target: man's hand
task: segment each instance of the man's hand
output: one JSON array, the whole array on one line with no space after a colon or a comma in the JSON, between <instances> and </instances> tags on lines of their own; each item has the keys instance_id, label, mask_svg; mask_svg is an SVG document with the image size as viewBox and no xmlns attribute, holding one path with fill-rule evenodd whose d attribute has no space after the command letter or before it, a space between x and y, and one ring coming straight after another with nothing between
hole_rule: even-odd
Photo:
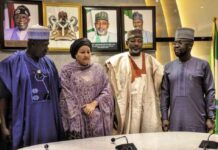
<instances>
[{"instance_id":1,"label":"man's hand","mask_svg":"<svg viewBox=\"0 0 218 150\"><path fill-rule=\"evenodd\" d=\"M162 129L165 133L166 132L169 130L169 121L167 120L162 120Z\"/></svg>"},{"instance_id":2,"label":"man's hand","mask_svg":"<svg viewBox=\"0 0 218 150\"><path fill-rule=\"evenodd\" d=\"M83 111L84 111L86 115L90 116L93 112L97 106L98 104L98 103L95 99L94 101L88 104L83 105Z\"/></svg>"},{"instance_id":3,"label":"man's hand","mask_svg":"<svg viewBox=\"0 0 218 150\"><path fill-rule=\"evenodd\" d=\"M215 129L215 124L214 120L209 118L208 120L207 118L206 124L208 132L209 132Z\"/></svg>"},{"instance_id":4,"label":"man's hand","mask_svg":"<svg viewBox=\"0 0 218 150\"><path fill-rule=\"evenodd\" d=\"M10 141L11 139L11 134L9 129L5 127L1 127L2 134L4 139Z\"/></svg>"}]
</instances>

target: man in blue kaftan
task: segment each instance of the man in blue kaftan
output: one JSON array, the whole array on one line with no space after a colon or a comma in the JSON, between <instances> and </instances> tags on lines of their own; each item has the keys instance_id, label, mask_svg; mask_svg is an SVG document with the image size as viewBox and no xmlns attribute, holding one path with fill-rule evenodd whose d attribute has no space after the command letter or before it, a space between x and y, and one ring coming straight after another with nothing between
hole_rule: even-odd
<instances>
[{"instance_id":1,"label":"man in blue kaftan","mask_svg":"<svg viewBox=\"0 0 218 150\"><path fill-rule=\"evenodd\" d=\"M194 41L194 30L189 28L181 28L176 31L174 47L175 54L179 59L175 60L171 62L165 66L164 77L162 82L161 91L161 104L162 122L162 126L164 131L181 131L202 132L206 132L214 129L215 96L214 83L213 77L211 72L210 67L207 61L191 56L191 51Z\"/></svg>"},{"instance_id":2,"label":"man in blue kaftan","mask_svg":"<svg viewBox=\"0 0 218 150\"><path fill-rule=\"evenodd\" d=\"M32 27L28 29L28 46L26 51L20 51L10 56L4 60L0 64L0 77L11 94L12 98L12 121L11 125L12 145L13 149L17 149L23 147L42 143L53 142L61 140L63 131L61 121L58 104L59 102L59 80L58 73L54 64L49 58L45 56L47 52L49 41L49 32L48 28L37 25Z\"/></svg>"}]
</instances>

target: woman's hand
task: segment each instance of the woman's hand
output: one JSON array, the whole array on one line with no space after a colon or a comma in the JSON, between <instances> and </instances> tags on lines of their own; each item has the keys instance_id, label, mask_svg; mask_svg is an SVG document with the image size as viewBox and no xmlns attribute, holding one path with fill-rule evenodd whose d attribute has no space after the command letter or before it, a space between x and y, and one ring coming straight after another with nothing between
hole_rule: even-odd
<instances>
[{"instance_id":1,"label":"woman's hand","mask_svg":"<svg viewBox=\"0 0 218 150\"><path fill-rule=\"evenodd\" d=\"M86 115L90 116L93 112L97 106L98 104L98 103L95 99L94 101L88 104L83 105L83 111L84 111Z\"/></svg>"}]
</instances>

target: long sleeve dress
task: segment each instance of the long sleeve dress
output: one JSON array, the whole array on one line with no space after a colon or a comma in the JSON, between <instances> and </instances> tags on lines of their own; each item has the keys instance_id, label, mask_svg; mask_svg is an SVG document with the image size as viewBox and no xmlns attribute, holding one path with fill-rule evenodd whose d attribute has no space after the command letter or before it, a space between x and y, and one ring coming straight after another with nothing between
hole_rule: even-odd
<instances>
[{"instance_id":1,"label":"long sleeve dress","mask_svg":"<svg viewBox=\"0 0 218 150\"><path fill-rule=\"evenodd\" d=\"M68 134L68 138L72 139L79 138L92 137L108 135L112 133L113 111L114 108L113 103L113 98L110 85L105 72L102 67L98 64L94 63L86 66L82 66L75 61L65 66L64 66L61 72L61 83L62 87L61 98L62 122L63 120L64 129ZM91 116L87 116L83 111L82 106L86 104L90 103L95 100L98 102L98 105L94 111Z\"/></svg>"}]
</instances>

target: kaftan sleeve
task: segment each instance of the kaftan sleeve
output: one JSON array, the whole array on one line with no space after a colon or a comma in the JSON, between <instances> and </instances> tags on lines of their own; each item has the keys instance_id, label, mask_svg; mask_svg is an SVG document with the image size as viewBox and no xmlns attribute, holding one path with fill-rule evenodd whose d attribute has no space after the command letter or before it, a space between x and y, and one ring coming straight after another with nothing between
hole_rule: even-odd
<instances>
[{"instance_id":1,"label":"kaftan sleeve","mask_svg":"<svg viewBox=\"0 0 218 150\"><path fill-rule=\"evenodd\" d=\"M61 75L61 85L62 87L60 99L60 107L62 116L62 120L63 126L65 131L75 133L73 132L80 133L81 133L82 128L81 121L81 109L78 104L76 100L75 95L73 92L75 92L73 88L73 84L71 78L73 71L73 65L71 64L65 65L61 72L60 77Z\"/></svg>"},{"instance_id":2,"label":"kaftan sleeve","mask_svg":"<svg viewBox=\"0 0 218 150\"><path fill-rule=\"evenodd\" d=\"M70 89L71 89L70 85L71 85L70 81L71 73L72 73L68 68L67 66L65 67L61 70L60 76L61 80L61 86L62 90L61 91L61 95L60 99L63 100L68 99L66 98L70 98L72 93Z\"/></svg>"},{"instance_id":3,"label":"kaftan sleeve","mask_svg":"<svg viewBox=\"0 0 218 150\"><path fill-rule=\"evenodd\" d=\"M62 119L63 126L65 131L68 131L70 127L69 126L68 119L70 114L68 108L67 99L71 97L70 86L70 80L71 72L66 68L68 67L64 67L61 71L60 75L61 81L61 86L62 90L61 88L60 101L60 107Z\"/></svg>"},{"instance_id":4,"label":"kaftan sleeve","mask_svg":"<svg viewBox=\"0 0 218 150\"><path fill-rule=\"evenodd\" d=\"M168 111L170 104L170 85L168 77L168 73L166 71L166 66L165 69L164 74L161 86L160 101L160 107L162 118L162 120L168 120Z\"/></svg>"},{"instance_id":5,"label":"kaftan sleeve","mask_svg":"<svg viewBox=\"0 0 218 150\"><path fill-rule=\"evenodd\" d=\"M113 97L111 87L107 76L105 72L102 75L102 83L103 83L101 92L100 93L96 98L95 100L97 101L99 105L104 106L102 109L104 109L105 107L105 110L102 110L106 112L110 111L110 113L113 109L114 105L113 101ZM107 110L106 108L107 107Z\"/></svg>"},{"instance_id":6,"label":"kaftan sleeve","mask_svg":"<svg viewBox=\"0 0 218 150\"><path fill-rule=\"evenodd\" d=\"M116 79L116 75L114 73L112 65L111 66L110 62L106 63L105 65L109 79L110 82L112 87L113 93L116 97L118 91L118 87L117 83L118 83Z\"/></svg>"},{"instance_id":7,"label":"kaftan sleeve","mask_svg":"<svg viewBox=\"0 0 218 150\"><path fill-rule=\"evenodd\" d=\"M160 96L160 94L161 84L163 76L163 71L164 73L163 69L164 70L162 65L155 59L153 59L153 77L155 90L156 98L157 96L159 100Z\"/></svg>"},{"instance_id":8,"label":"kaftan sleeve","mask_svg":"<svg viewBox=\"0 0 218 150\"><path fill-rule=\"evenodd\" d=\"M112 132L113 125L114 109L114 105L113 96L111 88L107 75L102 68L102 78L101 76L102 82L102 88L99 94L95 99L98 103L99 109L101 111L103 118L105 134L108 135L110 135Z\"/></svg>"},{"instance_id":9,"label":"kaftan sleeve","mask_svg":"<svg viewBox=\"0 0 218 150\"><path fill-rule=\"evenodd\" d=\"M58 71L56 67L56 66L53 61L49 60L51 61L52 68L53 68L54 75L53 75L55 80L56 79L58 80L56 81L58 88L57 86L58 90L58 94L60 97L61 87L61 82L60 84L61 80L61 79L58 73Z\"/></svg>"},{"instance_id":10,"label":"kaftan sleeve","mask_svg":"<svg viewBox=\"0 0 218 150\"><path fill-rule=\"evenodd\" d=\"M205 72L203 85L205 97L206 105L207 114L209 118L214 117L215 113L215 87L213 77L209 64L207 63L205 68Z\"/></svg>"},{"instance_id":11,"label":"kaftan sleeve","mask_svg":"<svg viewBox=\"0 0 218 150\"><path fill-rule=\"evenodd\" d=\"M163 76L163 67L156 59L151 56L152 58L152 66L153 70L152 71L154 72L152 72L154 88L155 92L155 97L156 103L158 108L160 108L160 96L161 84ZM161 115L161 113L159 110L159 115Z\"/></svg>"},{"instance_id":12,"label":"kaftan sleeve","mask_svg":"<svg viewBox=\"0 0 218 150\"><path fill-rule=\"evenodd\" d=\"M14 68L19 65L19 59L17 59L16 60L15 55L12 55L8 57L0 62L0 77L2 80L2 81L7 88L11 93L12 89L13 83L12 79L14 74L13 75L12 66L14 67Z\"/></svg>"},{"instance_id":13,"label":"kaftan sleeve","mask_svg":"<svg viewBox=\"0 0 218 150\"><path fill-rule=\"evenodd\" d=\"M114 110L117 121L115 126L116 126L118 133L122 133L123 131L124 125L124 121L126 117L127 112L127 108L129 96L129 85L131 77L130 70L128 52L126 53L122 53L118 55L116 55L112 57L108 60L106 62L107 71L110 81L112 87L113 93L115 100L114 99L115 105L114 103L115 107Z\"/></svg>"}]
</instances>

